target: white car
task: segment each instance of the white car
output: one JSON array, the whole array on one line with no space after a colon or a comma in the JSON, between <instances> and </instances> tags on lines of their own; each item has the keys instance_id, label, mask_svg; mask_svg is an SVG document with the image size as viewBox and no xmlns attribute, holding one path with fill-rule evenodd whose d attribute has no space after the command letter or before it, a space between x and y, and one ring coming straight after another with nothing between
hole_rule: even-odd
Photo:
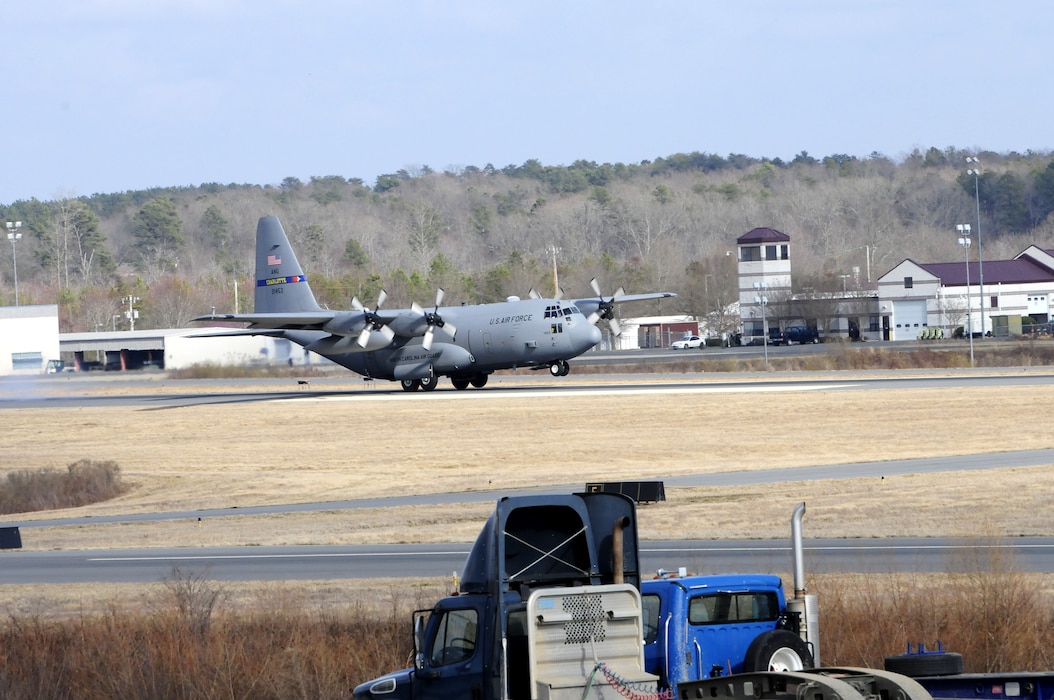
<instances>
[{"instance_id":1,"label":"white car","mask_svg":"<svg viewBox=\"0 0 1054 700\"><path fill-rule=\"evenodd\" d=\"M696 335L691 335L671 343L670 349L683 350L694 348L701 348L705 346L705 340Z\"/></svg>"}]
</instances>

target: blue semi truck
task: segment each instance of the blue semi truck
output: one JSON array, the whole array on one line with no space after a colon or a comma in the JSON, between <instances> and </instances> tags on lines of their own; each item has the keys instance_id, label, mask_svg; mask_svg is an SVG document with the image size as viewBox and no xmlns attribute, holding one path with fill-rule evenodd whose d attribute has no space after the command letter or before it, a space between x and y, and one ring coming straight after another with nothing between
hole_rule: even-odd
<instances>
[{"instance_id":1,"label":"blue semi truck","mask_svg":"<svg viewBox=\"0 0 1054 700\"><path fill-rule=\"evenodd\" d=\"M662 576L641 581L635 502L620 494L597 492L565 495L527 496L501 499L471 549L456 593L413 615L414 665L356 686L353 697L365 700L575 700L622 697L641 699L722 698L729 700L856 700L879 697L901 700L932 700L924 689L907 677L882 670L813 668L820 657L814 599L802 591L800 525L805 504L799 506L792 521L795 544L795 596L787 600L778 576Z\"/></svg>"}]
</instances>

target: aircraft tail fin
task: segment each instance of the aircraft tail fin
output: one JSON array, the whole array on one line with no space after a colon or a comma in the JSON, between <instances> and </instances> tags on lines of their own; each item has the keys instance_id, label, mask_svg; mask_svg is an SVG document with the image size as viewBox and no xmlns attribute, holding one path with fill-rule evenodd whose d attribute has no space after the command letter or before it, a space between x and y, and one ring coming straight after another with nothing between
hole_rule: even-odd
<instances>
[{"instance_id":1,"label":"aircraft tail fin","mask_svg":"<svg viewBox=\"0 0 1054 700\"><path fill-rule=\"evenodd\" d=\"M271 313L309 312L321 310L308 284L307 279L293 251L287 236L278 218L272 214L259 219L256 243L256 284L254 300L254 313Z\"/></svg>"}]
</instances>

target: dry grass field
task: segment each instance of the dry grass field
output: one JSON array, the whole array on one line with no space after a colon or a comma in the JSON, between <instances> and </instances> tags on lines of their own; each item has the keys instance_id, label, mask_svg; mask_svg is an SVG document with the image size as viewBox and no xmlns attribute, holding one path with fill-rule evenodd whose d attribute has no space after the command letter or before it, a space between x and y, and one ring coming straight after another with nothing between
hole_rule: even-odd
<instances>
[{"instance_id":1,"label":"dry grass field","mask_svg":"<svg viewBox=\"0 0 1054 700\"><path fill-rule=\"evenodd\" d=\"M666 488L667 502L640 507L640 526L643 539L786 537L792 507L807 501L806 537L1054 535L1049 506L1054 490L1054 466L853 479L851 463L1054 447L1047 420L1054 397L1054 387L851 391L752 391L727 386L728 379L697 375L704 392L582 395L568 392L525 392L511 399L481 392L379 395L349 381L347 394L308 390L294 400L237 402L170 409L102 407L0 410L0 476L13 469L62 468L78 459L115 460L131 490L116 500L76 509L33 514L33 519L340 500L354 498L576 484L592 481L651 479L714 472L847 463L847 479L726 488ZM431 508L384 508L166 522L23 529L25 550L129 547L471 541L492 507L472 503ZM84 590L35 588L35 601L62 599L63 609L84 604ZM151 392L199 390L160 379ZM251 382L217 390L253 391ZM15 524L26 516L8 516L1 521ZM8 590L4 599L14 601L20 591ZM337 584L318 582L320 591Z\"/></svg>"}]
</instances>

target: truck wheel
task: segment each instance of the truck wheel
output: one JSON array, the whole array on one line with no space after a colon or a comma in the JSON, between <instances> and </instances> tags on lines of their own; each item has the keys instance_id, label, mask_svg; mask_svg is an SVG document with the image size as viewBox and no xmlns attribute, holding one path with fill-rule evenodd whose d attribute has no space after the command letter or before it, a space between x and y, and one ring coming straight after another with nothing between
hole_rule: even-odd
<instances>
[{"instance_id":1,"label":"truck wheel","mask_svg":"<svg viewBox=\"0 0 1054 700\"><path fill-rule=\"evenodd\" d=\"M757 671L798 671L815 666L808 644L797 635L787 630L771 630L760 635L750 644L745 657L744 670L748 672Z\"/></svg>"},{"instance_id":2,"label":"truck wheel","mask_svg":"<svg viewBox=\"0 0 1054 700\"><path fill-rule=\"evenodd\" d=\"M938 652L934 653L907 654L885 657L884 664L885 670L910 677L955 675L963 672L963 662L961 654L952 652Z\"/></svg>"}]
</instances>

